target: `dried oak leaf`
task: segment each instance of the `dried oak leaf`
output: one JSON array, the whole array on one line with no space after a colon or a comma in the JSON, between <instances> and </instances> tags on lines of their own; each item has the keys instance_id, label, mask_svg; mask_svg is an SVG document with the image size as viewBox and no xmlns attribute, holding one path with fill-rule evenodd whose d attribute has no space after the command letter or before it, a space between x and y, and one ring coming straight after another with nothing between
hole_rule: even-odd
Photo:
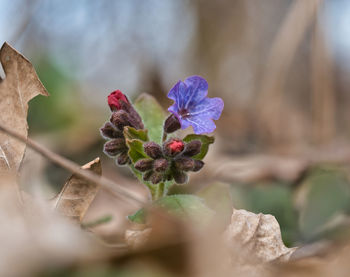
<instances>
[{"instance_id":1,"label":"dried oak leaf","mask_svg":"<svg viewBox=\"0 0 350 277\"><path fill-rule=\"evenodd\" d=\"M267 214L257 214L244 210L238 210L234 209L231 219L231 223L225 231L225 238L232 253L232 260L237 264L256 264L274 261L287 261L296 248L287 248L284 244L281 237L280 227L274 216Z\"/></svg>"},{"instance_id":2,"label":"dried oak leaf","mask_svg":"<svg viewBox=\"0 0 350 277\"><path fill-rule=\"evenodd\" d=\"M0 60L6 76L4 80L0 79L0 124L15 131L26 138L28 134L27 116L28 106L28 101L40 94L48 97L46 89L40 81L33 66L27 59L8 44L4 43L0 50ZM1 131L0 136L0 173L10 171L17 172L19 168L25 152L26 145L11 137Z\"/></svg>"},{"instance_id":3,"label":"dried oak leaf","mask_svg":"<svg viewBox=\"0 0 350 277\"><path fill-rule=\"evenodd\" d=\"M99 191L100 185L87 180L81 177L74 173L68 180L64 186L61 191L55 198L51 200L54 204L54 208L62 214L75 220L81 222L87 210L94 199L98 191ZM102 171L100 160L101 159L97 158L81 167L84 169L90 170L99 175L101 175Z\"/></svg>"}]
</instances>

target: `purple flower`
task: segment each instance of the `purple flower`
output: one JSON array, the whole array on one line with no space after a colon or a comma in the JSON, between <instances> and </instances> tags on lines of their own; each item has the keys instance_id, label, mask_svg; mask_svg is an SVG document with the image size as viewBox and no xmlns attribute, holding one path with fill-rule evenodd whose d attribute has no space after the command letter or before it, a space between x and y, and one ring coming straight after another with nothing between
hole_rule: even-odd
<instances>
[{"instance_id":1,"label":"purple flower","mask_svg":"<svg viewBox=\"0 0 350 277\"><path fill-rule=\"evenodd\" d=\"M210 98L206 97L208 92L208 84L206 80L199 76L192 76L187 78L184 82L178 81L168 94L168 97L176 102L167 110L175 115L180 122L182 130L192 126L195 134L210 133L215 130L216 126L212 119L218 120L222 112L224 105L222 98Z\"/></svg>"}]
</instances>

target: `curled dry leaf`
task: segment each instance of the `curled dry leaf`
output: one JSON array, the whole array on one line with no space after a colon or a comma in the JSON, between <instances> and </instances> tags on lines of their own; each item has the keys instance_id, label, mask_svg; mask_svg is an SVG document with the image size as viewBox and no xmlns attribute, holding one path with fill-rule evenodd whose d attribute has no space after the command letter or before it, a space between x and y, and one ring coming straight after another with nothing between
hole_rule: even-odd
<instances>
[{"instance_id":1,"label":"curled dry leaf","mask_svg":"<svg viewBox=\"0 0 350 277\"><path fill-rule=\"evenodd\" d=\"M232 253L232 259L235 263L244 264L256 264L274 261L287 261L296 248L287 248L284 244L281 237L280 226L273 215L257 214L243 210L238 210L234 209L231 219L231 223L225 231L225 238L227 241Z\"/></svg>"},{"instance_id":2,"label":"curled dry leaf","mask_svg":"<svg viewBox=\"0 0 350 277\"><path fill-rule=\"evenodd\" d=\"M0 60L6 76L4 80L0 80L0 124L13 130L25 137L28 135L27 117L28 105L28 101L40 94L48 97L48 93L40 81L31 63L22 55L5 42L0 51ZM0 173L10 171L17 172L23 158L26 145L4 133L0 133Z\"/></svg>"},{"instance_id":3,"label":"curled dry leaf","mask_svg":"<svg viewBox=\"0 0 350 277\"><path fill-rule=\"evenodd\" d=\"M87 180L75 174L73 174L68 180L61 191L52 201L54 204L54 208L64 215L81 222L87 210L94 199L98 191L99 191L100 185ZM97 158L81 167L84 169L90 170L97 174L101 175L102 172L100 160L101 159Z\"/></svg>"}]
</instances>

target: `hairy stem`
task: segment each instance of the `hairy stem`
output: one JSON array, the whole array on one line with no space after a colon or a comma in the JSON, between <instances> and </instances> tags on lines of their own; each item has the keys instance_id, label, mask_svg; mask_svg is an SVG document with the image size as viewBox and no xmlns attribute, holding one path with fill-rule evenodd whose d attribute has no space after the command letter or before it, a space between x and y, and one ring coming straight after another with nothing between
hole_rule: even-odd
<instances>
[{"instance_id":1,"label":"hairy stem","mask_svg":"<svg viewBox=\"0 0 350 277\"><path fill-rule=\"evenodd\" d=\"M156 200L162 197L163 197L164 193L165 184L162 182L157 185L157 186L155 198L154 200Z\"/></svg>"},{"instance_id":2,"label":"hairy stem","mask_svg":"<svg viewBox=\"0 0 350 277\"><path fill-rule=\"evenodd\" d=\"M165 141L167 138L167 134L164 130L163 132L162 138L162 142L166 142Z\"/></svg>"}]
</instances>

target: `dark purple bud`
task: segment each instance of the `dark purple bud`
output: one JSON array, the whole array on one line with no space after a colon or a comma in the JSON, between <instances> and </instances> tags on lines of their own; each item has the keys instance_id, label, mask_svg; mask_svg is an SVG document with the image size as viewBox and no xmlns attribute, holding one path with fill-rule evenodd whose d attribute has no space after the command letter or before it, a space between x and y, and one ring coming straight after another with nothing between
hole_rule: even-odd
<instances>
[{"instance_id":1,"label":"dark purple bud","mask_svg":"<svg viewBox=\"0 0 350 277\"><path fill-rule=\"evenodd\" d=\"M177 171L173 173L173 176L176 183L181 184L186 183L188 181L188 177L186 173L182 171Z\"/></svg>"},{"instance_id":2,"label":"dark purple bud","mask_svg":"<svg viewBox=\"0 0 350 277\"><path fill-rule=\"evenodd\" d=\"M115 112L114 111L110 119L110 122L117 128L122 131L125 126L131 126L133 127L131 123L130 124L129 115L123 110L119 110Z\"/></svg>"},{"instance_id":3,"label":"dark purple bud","mask_svg":"<svg viewBox=\"0 0 350 277\"><path fill-rule=\"evenodd\" d=\"M127 152L120 154L117 159L117 164L120 165L124 165L130 162L129 156L128 156Z\"/></svg>"},{"instance_id":4,"label":"dark purple bud","mask_svg":"<svg viewBox=\"0 0 350 277\"><path fill-rule=\"evenodd\" d=\"M172 133L179 129L180 129L181 125L180 122L177 117L173 114L172 114L165 120L164 125L164 131L167 133Z\"/></svg>"},{"instance_id":5,"label":"dark purple bud","mask_svg":"<svg viewBox=\"0 0 350 277\"><path fill-rule=\"evenodd\" d=\"M154 162L154 170L158 172L163 172L167 170L168 166L168 161L166 159L162 158L158 159L157 158Z\"/></svg>"},{"instance_id":6,"label":"dark purple bud","mask_svg":"<svg viewBox=\"0 0 350 277\"><path fill-rule=\"evenodd\" d=\"M136 169L142 172L144 172L153 168L153 159L142 159L138 161L134 165Z\"/></svg>"},{"instance_id":7,"label":"dark purple bud","mask_svg":"<svg viewBox=\"0 0 350 277\"><path fill-rule=\"evenodd\" d=\"M196 155L200 153L202 144L201 141L197 140L193 140L186 144L185 149L183 153L183 155L191 157Z\"/></svg>"},{"instance_id":8,"label":"dark purple bud","mask_svg":"<svg viewBox=\"0 0 350 277\"><path fill-rule=\"evenodd\" d=\"M151 170L146 172L145 172L143 176L143 180L145 181L149 181L153 173L153 171Z\"/></svg>"},{"instance_id":9,"label":"dark purple bud","mask_svg":"<svg viewBox=\"0 0 350 277\"><path fill-rule=\"evenodd\" d=\"M200 160L194 160L195 163L193 168L192 171L196 172L200 170L201 170L204 165L204 162Z\"/></svg>"},{"instance_id":10,"label":"dark purple bud","mask_svg":"<svg viewBox=\"0 0 350 277\"><path fill-rule=\"evenodd\" d=\"M115 156L124 151L125 151L126 148L125 141L123 138L116 138L105 143L104 146L104 151L107 155L111 156Z\"/></svg>"},{"instance_id":11,"label":"dark purple bud","mask_svg":"<svg viewBox=\"0 0 350 277\"><path fill-rule=\"evenodd\" d=\"M137 129L144 129L144 126L141 118L137 111L136 111L130 103L124 102L120 102L121 104L121 109L125 111L126 111L129 116L129 121L130 119L131 126Z\"/></svg>"},{"instance_id":12,"label":"dark purple bud","mask_svg":"<svg viewBox=\"0 0 350 277\"><path fill-rule=\"evenodd\" d=\"M154 159L157 159L163 156L161 146L154 142L149 142L144 144L144 150L146 154L150 157Z\"/></svg>"},{"instance_id":13,"label":"dark purple bud","mask_svg":"<svg viewBox=\"0 0 350 277\"><path fill-rule=\"evenodd\" d=\"M121 138L123 137L123 133L119 130L118 130L113 126L111 122L107 122L100 130L101 135L105 138Z\"/></svg>"},{"instance_id":14,"label":"dark purple bud","mask_svg":"<svg viewBox=\"0 0 350 277\"><path fill-rule=\"evenodd\" d=\"M163 144L163 151L165 155L169 157L173 157L182 152L184 148L184 143L182 140L173 138L171 139L170 139Z\"/></svg>"},{"instance_id":15,"label":"dark purple bud","mask_svg":"<svg viewBox=\"0 0 350 277\"><path fill-rule=\"evenodd\" d=\"M153 184L157 184L163 180L163 174L159 172L153 172L153 173L150 178L150 179Z\"/></svg>"},{"instance_id":16,"label":"dark purple bud","mask_svg":"<svg viewBox=\"0 0 350 277\"><path fill-rule=\"evenodd\" d=\"M184 157L180 157L175 160L175 165L178 170L183 171L189 171L193 169L195 165L195 161L191 158L187 157L182 156Z\"/></svg>"}]
</instances>

